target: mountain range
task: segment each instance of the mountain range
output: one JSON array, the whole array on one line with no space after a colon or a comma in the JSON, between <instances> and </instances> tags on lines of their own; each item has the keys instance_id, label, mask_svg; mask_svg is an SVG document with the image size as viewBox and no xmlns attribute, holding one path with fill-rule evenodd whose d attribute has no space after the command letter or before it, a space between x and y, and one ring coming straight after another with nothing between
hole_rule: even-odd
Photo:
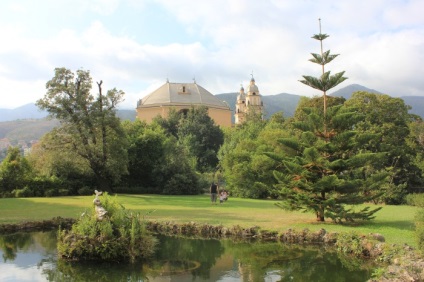
<instances>
[{"instance_id":1,"label":"mountain range","mask_svg":"<svg viewBox=\"0 0 424 282\"><path fill-rule=\"evenodd\" d=\"M283 93L273 95L263 95L262 98L264 105L266 118L268 118L274 113L282 111L285 117L289 117L293 116L301 96L293 94ZM343 97L347 100L351 97L354 92L361 91L378 94L383 94L382 92L357 84L351 84L330 94L330 96ZM419 115L424 119L424 96L404 96L398 97L404 100L405 104L411 106L409 113ZM217 94L215 96L229 104L232 111L234 112L238 93L234 92L233 93Z\"/></svg>"},{"instance_id":2,"label":"mountain range","mask_svg":"<svg viewBox=\"0 0 424 282\"><path fill-rule=\"evenodd\" d=\"M14 109L0 109L0 138L8 138L11 140L36 140L57 125L57 121L45 119L47 116L47 112L39 110L35 104L27 104ZM283 93L273 95L263 95L262 98L264 105L266 118L270 117L274 113L282 111L285 117L293 116L299 101L302 96L293 94ZM424 118L424 96L404 96L399 98L404 99L404 103L411 106L410 113L418 115ZM330 94L332 96L342 97L349 99L354 92L359 91L364 91L372 93L383 94L379 91L356 84L352 84ZM214 95L219 99L226 102L234 113L238 92L220 94ZM135 109L119 109L116 114L122 119L131 121L135 120L136 113Z\"/></svg>"}]
</instances>

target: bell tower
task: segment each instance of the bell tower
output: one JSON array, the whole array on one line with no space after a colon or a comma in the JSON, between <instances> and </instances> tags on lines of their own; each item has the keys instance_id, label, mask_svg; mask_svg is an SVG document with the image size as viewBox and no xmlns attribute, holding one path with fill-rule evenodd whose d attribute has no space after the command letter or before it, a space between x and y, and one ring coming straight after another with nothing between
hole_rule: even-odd
<instances>
[{"instance_id":1,"label":"bell tower","mask_svg":"<svg viewBox=\"0 0 424 282\"><path fill-rule=\"evenodd\" d=\"M245 93L243 87L241 87L239 94L237 98L236 107L235 120L235 124L239 124L244 122L250 116L258 116L262 119L264 118L263 113L264 111L262 97L256 84L252 74L252 77Z\"/></svg>"},{"instance_id":2,"label":"bell tower","mask_svg":"<svg viewBox=\"0 0 424 282\"><path fill-rule=\"evenodd\" d=\"M244 122L245 121L246 105L246 94L245 94L243 86L241 85L238 96L237 95L235 114L235 124L240 124Z\"/></svg>"}]
</instances>

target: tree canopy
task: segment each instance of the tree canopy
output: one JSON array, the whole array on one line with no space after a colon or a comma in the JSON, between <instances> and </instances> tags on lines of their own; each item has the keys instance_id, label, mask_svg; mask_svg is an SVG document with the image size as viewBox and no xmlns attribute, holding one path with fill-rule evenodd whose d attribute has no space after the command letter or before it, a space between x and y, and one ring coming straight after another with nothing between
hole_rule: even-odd
<instances>
[{"instance_id":1,"label":"tree canopy","mask_svg":"<svg viewBox=\"0 0 424 282\"><path fill-rule=\"evenodd\" d=\"M26 158L22 156L20 150L15 147L10 147L6 157L0 165L0 195L6 195L16 189L22 189L28 182L30 180L31 168Z\"/></svg>"},{"instance_id":2,"label":"tree canopy","mask_svg":"<svg viewBox=\"0 0 424 282\"><path fill-rule=\"evenodd\" d=\"M188 110L178 112L174 110L170 110L167 118L158 117L153 121L158 124L170 134L176 137L179 143L186 149L188 154L192 157L195 163L195 168L201 172L208 172L216 170L218 163L217 153L224 140L224 135L219 126L215 124L213 120L209 117L207 107L193 107Z\"/></svg>"},{"instance_id":3,"label":"tree canopy","mask_svg":"<svg viewBox=\"0 0 424 282\"><path fill-rule=\"evenodd\" d=\"M267 153L267 155L282 164L274 171L274 175L278 181L277 187L280 192L280 197L282 201L279 206L285 209L311 211L315 213L318 221L324 221L326 216L338 222L343 220L350 221L357 219L371 219L373 214L381 208L371 210L367 208L357 211L352 209L350 205L354 205L369 201L381 195L378 191L379 187L387 181L388 173L384 170L374 170L373 168L382 158L383 154L372 153L363 150L364 146L372 136L364 134L360 135L353 129L356 122L362 118L353 108L348 108L340 105L328 108L326 117L327 121L326 134L324 134L323 120L324 116L319 114L320 110L313 108L302 108L305 113L305 119L292 122L293 136L278 139L284 153Z\"/></svg>"},{"instance_id":4,"label":"tree canopy","mask_svg":"<svg viewBox=\"0 0 424 282\"><path fill-rule=\"evenodd\" d=\"M107 91L106 96L102 92L102 81L98 82L98 93L95 97L91 94L92 80L89 71L77 70L75 75L71 70L64 68L56 68L54 77L46 83L47 92L43 98L37 101L38 108L48 111L50 116L57 119L61 122L61 126L55 131L57 144L61 144L63 150L73 151L86 161L96 178L99 189L110 190L112 184L117 182L127 171L126 163L127 155L124 144L125 138L119 119L115 111L118 104L122 101L124 92L115 88Z\"/></svg>"}]
</instances>

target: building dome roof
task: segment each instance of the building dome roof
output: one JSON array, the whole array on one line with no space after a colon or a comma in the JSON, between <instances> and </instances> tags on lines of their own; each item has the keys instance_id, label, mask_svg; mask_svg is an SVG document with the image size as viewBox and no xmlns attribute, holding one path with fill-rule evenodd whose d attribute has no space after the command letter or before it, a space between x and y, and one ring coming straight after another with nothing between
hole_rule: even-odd
<instances>
[{"instance_id":1,"label":"building dome roof","mask_svg":"<svg viewBox=\"0 0 424 282\"><path fill-rule=\"evenodd\" d=\"M255 81L253 77L252 77L250 81L250 83L248 87L247 88L247 93L255 93L257 95L259 94L259 90L255 83Z\"/></svg>"},{"instance_id":2,"label":"building dome roof","mask_svg":"<svg viewBox=\"0 0 424 282\"><path fill-rule=\"evenodd\" d=\"M162 106L166 105L173 106L182 106L201 105L214 108L230 109L229 108L228 104L220 100L204 88L196 83L174 83L166 82L166 83L142 99L138 103L138 107L143 107Z\"/></svg>"}]
</instances>

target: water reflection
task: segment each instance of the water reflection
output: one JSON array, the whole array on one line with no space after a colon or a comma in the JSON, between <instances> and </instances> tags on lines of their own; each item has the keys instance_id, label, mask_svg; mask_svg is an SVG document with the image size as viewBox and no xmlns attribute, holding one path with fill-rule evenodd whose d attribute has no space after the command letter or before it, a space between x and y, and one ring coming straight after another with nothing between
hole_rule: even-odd
<instances>
[{"instance_id":1,"label":"water reflection","mask_svg":"<svg viewBox=\"0 0 424 282\"><path fill-rule=\"evenodd\" d=\"M57 261L56 246L56 232L37 232L33 233L22 233L0 236L0 252L4 260L0 265L0 281L149 281L153 282L172 281L220 281L224 282L235 281L366 281L370 276L370 270L353 268L345 263L350 260L340 260L336 254L317 247L286 246L278 243L234 242L230 240L217 240L187 239L159 236L159 247L153 258L146 261L133 264L105 263L85 263Z\"/></svg>"}]
</instances>

